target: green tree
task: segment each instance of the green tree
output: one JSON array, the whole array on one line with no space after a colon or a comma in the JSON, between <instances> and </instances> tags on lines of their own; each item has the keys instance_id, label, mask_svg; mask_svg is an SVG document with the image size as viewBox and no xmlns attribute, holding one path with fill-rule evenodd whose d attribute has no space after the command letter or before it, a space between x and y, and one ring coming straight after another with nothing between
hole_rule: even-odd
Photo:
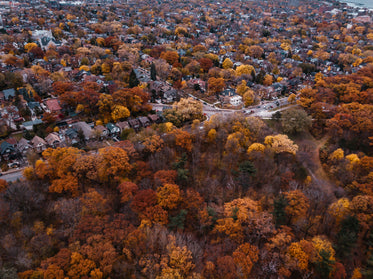
<instances>
[{"instance_id":1,"label":"green tree","mask_svg":"<svg viewBox=\"0 0 373 279\"><path fill-rule=\"evenodd\" d=\"M256 174L256 170L252 162L248 160L247 160L243 162L239 165L239 171L243 174L249 176L254 176Z\"/></svg>"},{"instance_id":2,"label":"green tree","mask_svg":"<svg viewBox=\"0 0 373 279\"><path fill-rule=\"evenodd\" d=\"M332 270L333 270L333 266L335 262L335 261L331 259L330 254L330 252L326 250L321 250L319 254L321 258L315 263L317 272L319 273L321 279L325 279L329 278L329 276Z\"/></svg>"},{"instance_id":3,"label":"green tree","mask_svg":"<svg viewBox=\"0 0 373 279\"><path fill-rule=\"evenodd\" d=\"M285 209L288 204L287 201L283 195L281 193L278 198L274 200L274 204L273 205L274 209L272 213L273 214L276 226L277 227L279 227L286 224L287 218Z\"/></svg>"},{"instance_id":4,"label":"green tree","mask_svg":"<svg viewBox=\"0 0 373 279\"><path fill-rule=\"evenodd\" d=\"M168 225L170 229L184 229L184 223L186 218L187 212L188 214L187 210L182 209L176 216L172 217L170 217L170 220L169 225Z\"/></svg>"},{"instance_id":5,"label":"green tree","mask_svg":"<svg viewBox=\"0 0 373 279\"><path fill-rule=\"evenodd\" d=\"M348 216L342 221L340 230L337 235L337 240L336 251L339 256L344 257L348 257L350 253L351 248L355 245L357 240L360 227L358 219L354 216Z\"/></svg>"},{"instance_id":6,"label":"green tree","mask_svg":"<svg viewBox=\"0 0 373 279\"><path fill-rule=\"evenodd\" d=\"M256 170L252 162L248 160L246 160L239 165L239 173L238 180L244 191L245 189L246 191L250 184L250 178L256 174Z\"/></svg>"},{"instance_id":7,"label":"green tree","mask_svg":"<svg viewBox=\"0 0 373 279\"><path fill-rule=\"evenodd\" d=\"M362 270L362 274L366 277L364 278L373 278L373 254L372 252L367 260L366 267Z\"/></svg>"},{"instance_id":8,"label":"green tree","mask_svg":"<svg viewBox=\"0 0 373 279\"><path fill-rule=\"evenodd\" d=\"M299 108L295 109L285 110L282 114L281 122L282 126L284 132L288 134L296 134L304 131L310 128L312 121L311 117L307 115L307 113L302 109L297 109Z\"/></svg>"},{"instance_id":9,"label":"green tree","mask_svg":"<svg viewBox=\"0 0 373 279\"><path fill-rule=\"evenodd\" d=\"M140 83L138 79L137 78L135 71L132 68L132 70L129 77L129 87L132 88L133 88L139 85Z\"/></svg>"},{"instance_id":10,"label":"green tree","mask_svg":"<svg viewBox=\"0 0 373 279\"><path fill-rule=\"evenodd\" d=\"M154 81L156 81L156 69L154 63L152 63L151 66L151 73L150 71L151 79Z\"/></svg>"}]
</instances>

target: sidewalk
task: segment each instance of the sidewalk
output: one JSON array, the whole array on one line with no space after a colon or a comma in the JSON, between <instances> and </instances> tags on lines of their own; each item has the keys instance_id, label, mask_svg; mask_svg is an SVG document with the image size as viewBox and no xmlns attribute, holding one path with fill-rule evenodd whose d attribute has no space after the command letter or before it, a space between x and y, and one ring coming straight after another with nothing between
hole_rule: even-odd
<instances>
[{"instance_id":1,"label":"sidewalk","mask_svg":"<svg viewBox=\"0 0 373 279\"><path fill-rule=\"evenodd\" d=\"M0 172L2 175L6 175L21 171L23 171L27 166L24 167L14 168L13 168L5 172Z\"/></svg>"}]
</instances>

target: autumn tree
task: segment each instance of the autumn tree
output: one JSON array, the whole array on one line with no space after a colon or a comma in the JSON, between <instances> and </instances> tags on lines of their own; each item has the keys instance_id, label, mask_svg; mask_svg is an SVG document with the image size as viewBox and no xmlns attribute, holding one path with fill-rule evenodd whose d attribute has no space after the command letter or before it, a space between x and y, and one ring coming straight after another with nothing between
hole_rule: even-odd
<instances>
[{"instance_id":1,"label":"autumn tree","mask_svg":"<svg viewBox=\"0 0 373 279\"><path fill-rule=\"evenodd\" d=\"M6 189L8 185L7 181L3 179L0 179L0 193L6 190Z\"/></svg>"},{"instance_id":2,"label":"autumn tree","mask_svg":"<svg viewBox=\"0 0 373 279\"><path fill-rule=\"evenodd\" d=\"M148 136L142 143L144 147L144 152L154 153L156 152L160 152L162 149L164 145L164 141L162 140L160 136L155 134L155 135Z\"/></svg>"},{"instance_id":3,"label":"autumn tree","mask_svg":"<svg viewBox=\"0 0 373 279\"><path fill-rule=\"evenodd\" d=\"M202 120L203 118L203 108L202 103L197 100L195 100L192 98L183 98L178 102L174 103L172 108L171 110L165 111L165 117L168 121L172 122L175 126L180 126L182 122L183 123L197 119Z\"/></svg>"},{"instance_id":4,"label":"autumn tree","mask_svg":"<svg viewBox=\"0 0 373 279\"><path fill-rule=\"evenodd\" d=\"M213 63L211 59L207 58L202 58L198 60L199 63L202 70L206 73L210 70L209 69L213 67Z\"/></svg>"},{"instance_id":5,"label":"autumn tree","mask_svg":"<svg viewBox=\"0 0 373 279\"><path fill-rule=\"evenodd\" d=\"M167 257L163 266L161 274L158 278L160 279L171 278L184 278L188 276L194 268L195 264L193 263L193 259L191 251L189 251L187 246L180 247L176 245L175 236L169 236L169 243L167 246Z\"/></svg>"},{"instance_id":6,"label":"autumn tree","mask_svg":"<svg viewBox=\"0 0 373 279\"><path fill-rule=\"evenodd\" d=\"M70 267L69 271L68 272L68 276L69 276L73 278L81 278L87 276L91 271L95 269L96 265L93 261L83 257L80 253L76 252L73 252L71 256Z\"/></svg>"},{"instance_id":7,"label":"autumn tree","mask_svg":"<svg viewBox=\"0 0 373 279\"><path fill-rule=\"evenodd\" d=\"M314 248L311 242L306 240L301 240L298 242L293 242L287 249L287 265L288 265L293 269L301 271L305 271L309 269L310 265L315 259L315 253Z\"/></svg>"},{"instance_id":8,"label":"autumn tree","mask_svg":"<svg viewBox=\"0 0 373 279\"><path fill-rule=\"evenodd\" d=\"M138 191L134 197L132 202L131 203L131 209L140 214L144 214L145 213L147 208L150 207L155 206L157 203L157 193L154 191L150 189L146 190L142 190Z\"/></svg>"},{"instance_id":9,"label":"autumn tree","mask_svg":"<svg viewBox=\"0 0 373 279\"><path fill-rule=\"evenodd\" d=\"M208 81L208 89L210 93L210 95L214 94L219 93L223 90L225 86L225 82L223 78L218 78L210 77Z\"/></svg>"},{"instance_id":10,"label":"autumn tree","mask_svg":"<svg viewBox=\"0 0 373 279\"><path fill-rule=\"evenodd\" d=\"M255 70L253 66L249 65L241 65L237 67L235 71L236 71L236 74L238 77L244 75L250 76L249 75L255 74Z\"/></svg>"},{"instance_id":11,"label":"autumn tree","mask_svg":"<svg viewBox=\"0 0 373 279\"><path fill-rule=\"evenodd\" d=\"M173 65L179 60L179 56L177 52L175 51L166 51L161 53L160 58L166 60L168 64Z\"/></svg>"},{"instance_id":12,"label":"autumn tree","mask_svg":"<svg viewBox=\"0 0 373 279\"><path fill-rule=\"evenodd\" d=\"M347 199L349 198L341 198L333 203L329 206L328 213L334 217L338 225L350 212L350 201Z\"/></svg>"},{"instance_id":13,"label":"autumn tree","mask_svg":"<svg viewBox=\"0 0 373 279\"><path fill-rule=\"evenodd\" d=\"M257 45L252 45L254 46L249 46L247 50L248 54L253 57L258 58L262 57L262 56L264 52L263 48Z\"/></svg>"},{"instance_id":14,"label":"autumn tree","mask_svg":"<svg viewBox=\"0 0 373 279\"><path fill-rule=\"evenodd\" d=\"M111 113L111 118L112 118L114 122L128 118L130 115L130 111L126 107L119 105L115 105Z\"/></svg>"},{"instance_id":15,"label":"autumn tree","mask_svg":"<svg viewBox=\"0 0 373 279\"><path fill-rule=\"evenodd\" d=\"M228 58L227 58L223 61L222 66L224 69L229 69L233 67L233 62Z\"/></svg>"},{"instance_id":16,"label":"autumn tree","mask_svg":"<svg viewBox=\"0 0 373 279\"><path fill-rule=\"evenodd\" d=\"M106 123L110 122L111 118L111 114L114 106L114 101L112 96L107 94L103 94L101 95L100 96L97 105L98 105L99 111L104 122L105 123Z\"/></svg>"},{"instance_id":17,"label":"autumn tree","mask_svg":"<svg viewBox=\"0 0 373 279\"><path fill-rule=\"evenodd\" d=\"M284 193L284 196L286 200L286 204L285 211L287 215L291 222L292 223L294 223L300 219L306 217L307 211L309 207L309 202L306 196L299 190L295 190L288 192Z\"/></svg>"},{"instance_id":18,"label":"autumn tree","mask_svg":"<svg viewBox=\"0 0 373 279\"><path fill-rule=\"evenodd\" d=\"M149 97L150 99L149 94L145 92L142 88L136 87L135 88L127 89L121 89L114 92L112 96L115 105L120 105L126 107L130 112L135 113L141 111L150 111L151 108L149 107L148 103Z\"/></svg>"},{"instance_id":19,"label":"autumn tree","mask_svg":"<svg viewBox=\"0 0 373 279\"><path fill-rule=\"evenodd\" d=\"M257 247L252 245L248 243L245 243L241 245L233 252L233 257L234 261L238 268L238 276L242 278L246 278L249 276L254 265L259 259L259 251Z\"/></svg>"},{"instance_id":20,"label":"autumn tree","mask_svg":"<svg viewBox=\"0 0 373 279\"><path fill-rule=\"evenodd\" d=\"M138 190L138 186L135 183L127 181L125 181L118 185L118 189L121 194L121 202L123 203L127 202L131 200Z\"/></svg>"},{"instance_id":21,"label":"autumn tree","mask_svg":"<svg viewBox=\"0 0 373 279\"><path fill-rule=\"evenodd\" d=\"M254 104L255 98L254 92L251 90L247 90L243 95L243 101L245 106L249 106Z\"/></svg>"},{"instance_id":22,"label":"autumn tree","mask_svg":"<svg viewBox=\"0 0 373 279\"><path fill-rule=\"evenodd\" d=\"M298 149L298 146L291 140L285 135L284 135L278 134L280 135L271 136L267 136L265 139L265 144L267 145L276 153L286 152L295 155Z\"/></svg>"},{"instance_id":23,"label":"autumn tree","mask_svg":"<svg viewBox=\"0 0 373 279\"><path fill-rule=\"evenodd\" d=\"M94 189L90 188L87 192L83 194L81 198L82 208L82 214L85 215L89 214L90 215L105 215L106 212L107 214L108 208L108 200L103 197L103 195L98 192Z\"/></svg>"},{"instance_id":24,"label":"autumn tree","mask_svg":"<svg viewBox=\"0 0 373 279\"><path fill-rule=\"evenodd\" d=\"M174 184L164 184L164 185L158 188L157 191L157 196L158 204L164 208L169 209L175 209L180 201L181 201L181 194L178 185Z\"/></svg>"},{"instance_id":25,"label":"autumn tree","mask_svg":"<svg viewBox=\"0 0 373 279\"><path fill-rule=\"evenodd\" d=\"M191 151L193 147L192 143L193 139L193 136L189 133L186 131L180 129L176 129L172 131L172 133L175 137L175 144L180 147L187 150L187 151Z\"/></svg>"},{"instance_id":26,"label":"autumn tree","mask_svg":"<svg viewBox=\"0 0 373 279\"><path fill-rule=\"evenodd\" d=\"M293 92L292 94L290 94L287 100L290 104L294 104L296 100L296 96Z\"/></svg>"},{"instance_id":27,"label":"autumn tree","mask_svg":"<svg viewBox=\"0 0 373 279\"><path fill-rule=\"evenodd\" d=\"M99 149L99 156L98 175L101 181L106 181L111 182L115 179L118 179L119 177L123 177L131 170L132 166L130 165L128 156L126 151L118 147L107 147L105 148Z\"/></svg>"}]
</instances>

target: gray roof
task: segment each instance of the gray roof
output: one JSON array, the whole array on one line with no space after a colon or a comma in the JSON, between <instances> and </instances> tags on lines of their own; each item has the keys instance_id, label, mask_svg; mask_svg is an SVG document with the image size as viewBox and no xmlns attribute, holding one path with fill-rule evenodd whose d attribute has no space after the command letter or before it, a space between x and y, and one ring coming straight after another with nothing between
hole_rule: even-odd
<instances>
[{"instance_id":1,"label":"gray roof","mask_svg":"<svg viewBox=\"0 0 373 279\"><path fill-rule=\"evenodd\" d=\"M3 90L4 95L5 99L8 99L11 95L11 97L15 97L15 90L12 88L10 89Z\"/></svg>"},{"instance_id":2,"label":"gray roof","mask_svg":"<svg viewBox=\"0 0 373 279\"><path fill-rule=\"evenodd\" d=\"M13 145L5 141L3 141L0 146L0 151L2 155L8 152L7 151L7 150L11 150L9 151L11 152L15 151L15 149Z\"/></svg>"},{"instance_id":3,"label":"gray roof","mask_svg":"<svg viewBox=\"0 0 373 279\"><path fill-rule=\"evenodd\" d=\"M31 148L31 146L25 138L23 138L19 140L17 145L17 149L20 151L22 151L28 148Z\"/></svg>"},{"instance_id":4,"label":"gray roof","mask_svg":"<svg viewBox=\"0 0 373 279\"><path fill-rule=\"evenodd\" d=\"M35 119L37 120L23 122L22 124L24 127L28 126L39 125L37 124L41 124L44 122L40 119Z\"/></svg>"},{"instance_id":5,"label":"gray roof","mask_svg":"<svg viewBox=\"0 0 373 279\"><path fill-rule=\"evenodd\" d=\"M85 122L81 121L81 122L74 123L73 126L76 130L81 130L83 133L85 138L88 139L92 138L93 136L93 131L91 127Z\"/></svg>"},{"instance_id":6,"label":"gray roof","mask_svg":"<svg viewBox=\"0 0 373 279\"><path fill-rule=\"evenodd\" d=\"M111 131L115 128L120 128L112 123L108 123L105 125L107 126L105 127Z\"/></svg>"}]
</instances>

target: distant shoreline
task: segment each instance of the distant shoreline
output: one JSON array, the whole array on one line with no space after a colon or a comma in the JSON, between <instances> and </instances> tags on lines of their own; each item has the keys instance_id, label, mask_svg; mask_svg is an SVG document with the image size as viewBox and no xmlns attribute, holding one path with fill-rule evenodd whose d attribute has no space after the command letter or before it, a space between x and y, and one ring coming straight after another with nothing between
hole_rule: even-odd
<instances>
[{"instance_id":1,"label":"distant shoreline","mask_svg":"<svg viewBox=\"0 0 373 279\"><path fill-rule=\"evenodd\" d=\"M342 3L346 3L349 6L355 8L366 8L372 11L373 11L373 1L369 0L337 0Z\"/></svg>"}]
</instances>

